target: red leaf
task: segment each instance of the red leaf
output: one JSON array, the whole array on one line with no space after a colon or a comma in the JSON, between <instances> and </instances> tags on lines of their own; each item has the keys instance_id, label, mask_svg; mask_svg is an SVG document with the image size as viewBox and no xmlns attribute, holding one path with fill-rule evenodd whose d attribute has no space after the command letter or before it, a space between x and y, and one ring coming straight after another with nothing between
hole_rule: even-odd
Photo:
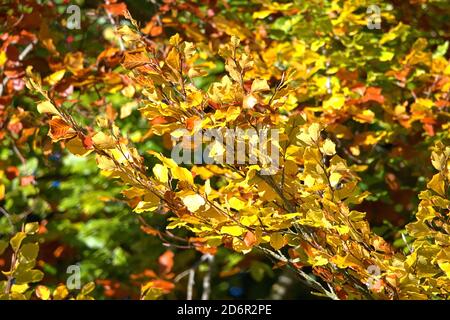
<instances>
[{"instance_id":1,"label":"red leaf","mask_svg":"<svg viewBox=\"0 0 450 320\"><path fill-rule=\"evenodd\" d=\"M92 136L84 136L82 140L83 145L86 149L91 150L89 149L93 149L93 141L91 137Z\"/></svg>"},{"instance_id":2,"label":"red leaf","mask_svg":"<svg viewBox=\"0 0 450 320\"><path fill-rule=\"evenodd\" d=\"M19 175L19 171L17 167L13 166L9 166L5 171L6 175L9 180L13 180L15 178Z\"/></svg>"}]
</instances>

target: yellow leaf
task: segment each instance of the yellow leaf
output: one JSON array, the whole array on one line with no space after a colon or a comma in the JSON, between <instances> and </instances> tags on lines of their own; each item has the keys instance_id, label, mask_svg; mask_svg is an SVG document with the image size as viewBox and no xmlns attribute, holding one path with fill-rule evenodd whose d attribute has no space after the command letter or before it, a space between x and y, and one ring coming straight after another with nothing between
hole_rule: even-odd
<instances>
[{"instance_id":1,"label":"yellow leaf","mask_svg":"<svg viewBox=\"0 0 450 320\"><path fill-rule=\"evenodd\" d=\"M234 236L241 236L244 232L245 230L242 228L238 226L222 226L221 231L219 231L223 234L228 234Z\"/></svg>"},{"instance_id":2,"label":"yellow leaf","mask_svg":"<svg viewBox=\"0 0 450 320\"><path fill-rule=\"evenodd\" d=\"M43 101L37 105L37 109L39 113L48 113L56 115L60 115L60 114L55 106L49 101Z\"/></svg>"},{"instance_id":3,"label":"yellow leaf","mask_svg":"<svg viewBox=\"0 0 450 320\"><path fill-rule=\"evenodd\" d=\"M233 198L230 198L228 202L229 202L230 207L238 211L239 211L245 207L247 203L235 197L231 197Z\"/></svg>"},{"instance_id":4,"label":"yellow leaf","mask_svg":"<svg viewBox=\"0 0 450 320\"><path fill-rule=\"evenodd\" d=\"M297 135L297 137L298 139L308 145L312 145L313 143L313 142L310 136L305 132L302 132Z\"/></svg>"},{"instance_id":5,"label":"yellow leaf","mask_svg":"<svg viewBox=\"0 0 450 320\"><path fill-rule=\"evenodd\" d=\"M149 153L153 155L159 159L163 164L169 168L173 177L178 180L187 182L190 185L194 185L193 177L191 172L185 168L179 167L173 159L167 158L162 155L158 153L153 151L149 151Z\"/></svg>"},{"instance_id":6,"label":"yellow leaf","mask_svg":"<svg viewBox=\"0 0 450 320\"><path fill-rule=\"evenodd\" d=\"M353 117L355 121L362 123L371 123L373 122L375 117L375 113L372 111L367 109L358 114Z\"/></svg>"},{"instance_id":7,"label":"yellow leaf","mask_svg":"<svg viewBox=\"0 0 450 320\"><path fill-rule=\"evenodd\" d=\"M100 149L114 149L116 145L115 141L114 140L111 136L107 135L106 134L102 132L99 132L92 137L92 138L94 145Z\"/></svg>"},{"instance_id":8,"label":"yellow leaf","mask_svg":"<svg viewBox=\"0 0 450 320\"><path fill-rule=\"evenodd\" d=\"M64 76L65 72L65 69L64 69L57 71L53 73L44 79L49 83L49 84L53 86L54 85L58 83Z\"/></svg>"},{"instance_id":9,"label":"yellow leaf","mask_svg":"<svg viewBox=\"0 0 450 320\"><path fill-rule=\"evenodd\" d=\"M441 174L439 173L437 174L435 174L431 180L427 185L428 188L430 188L442 196L446 195L445 194L445 182Z\"/></svg>"},{"instance_id":10,"label":"yellow leaf","mask_svg":"<svg viewBox=\"0 0 450 320\"><path fill-rule=\"evenodd\" d=\"M361 220L364 219L364 218L366 214L365 212L361 212L353 210L349 214L349 219L356 222Z\"/></svg>"},{"instance_id":11,"label":"yellow leaf","mask_svg":"<svg viewBox=\"0 0 450 320\"><path fill-rule=\"evenodd\" d=\"M316 256L314 256L313 259L312 264L314 267L326 265L328 264L328 259L320 255Z\"/></svg>"},{"instance_id":12,"label":"yellow leaf","mask_svg":"<svg viewBox=\"0 0 450 320\"><path fill-rule=\"evenodd\" d=\"M133 97L135 93L135 89L134 86L130 85L129 85L125 87L121 90L121 92L124 96L128 98L132 98Z\"/></svg>"},{"instance_id":13,"label":"yellow leaf","mask_svg":"<svg viewBox=\"0 0 450 320\"><path fill-rule=\"evenodd\" d=\"M95 283L91 281L92 282L89 282L85 285L82 287L81 292L82 295L87 295L92 292L95 288Z\"/></svg>"},{"instance_id":14,"label":"yellow leaf","mask_svg":"<svg viewBox=\"0 0 450 320\"><path fill-rule=\"evenodd\" d=\"M276 250L278 250L282 248L286 243L284 236L280 233L273 233L270 237L270 245Z\"/></svg>"},{"instance_id":15,"label":"yellow leaf","mask_svg":"<svg viewBox=\"0 0 450 320\"><path fill-rule=\"evenodd\" d=\"M137 106L136 102L128 102L121 107L120 112L120 119L123 119L127 117L132 114L133 109Z\"/></svg>"},{"instance_id":16,"label":"yellow leaf","mask_svg":"<svg viewBox=\"0 0 450 320\"><path fill-rule=\"evenodd\" d=\"M382 51L380 56L379 59L379 60L385 62L383 61L388 61L392 60L392 59L394 56L394 52L384 51Z\"/></svg>"},{"instance_id":17,"label":"yellow leaf","mask_svg":"<svg viewBox=\"0 0 450 320\"><path fill-rule=\"evenodd\" d=\"M139 202L137 206L135 207L133 211L139 214L146 211L155 211L158 207L160 204L160 198L152 192L150 192L145 195L143 200Z\"/></svg>"},{"instance_id":18,"label":"yellow leaf","mask_svg":"<svg viewBox=\"0 0 450 320\"><path fill-rule=\"evenodd\" d=\"M323 153L330 156L334 155L336 152L335 145L330 139L326 139L323 145L322 150Z\"/></svg>"},{"instance_id":19,"label":"yellow leaf","mask_svg":"<svg viewBox=\"0 0 450 320\"><path fill-rule=\"evenodd\" d=\"M330 179L330 183L333 188L335 188L339 182L342 176L342 175L336 172L333 172L330 176L329 181Z\"/></svg>"},{"instance_id":20,"label":"yellow leaf","mask_svg":"<svg viewBox=\"0 0 450 320\"><path fill-rule=\"evenodd\" d=\"M234 47L238 47L239 46L240 42L241 41L239 37L235 35L232 35L230 41L231 43Z\"/></svg>"},{"instance_id":21,"label":"yellow leaf","mask_svg":"<svg viewBox=\"0 0 450 320\"><path fill-rule=\"evenodd\" d=\"M16 293L24 293L29 287L29 285L25 283L23 284L18 285L14 284L11 289L11 292Z\"/></svg>"},{"instance_id":22,"label":"yellow leaf","mask_svg":"<svg viewBox=\"0 0 450 320\"><path fill-rule=\"evenodd\" d=\"M116 168L115 162L111 160L104 156L100 156L98 153L96 156L96 160L98 168L102 170L112 170Z\"/></svg>"},{"instance_id":23,"label":"yellow leaf","mask_svg":"<svg viewBox=\"0 0 450 320\"><path fill-rule=\"evenodd\" d=\"M317 142L320 136L321 128L320 130L320 126L318 123L314 123L310 125L308 129L308 133L311 138L314 142Z\"/></svg>"},{"instance_id":24,"label":"yellow leaf","mask_svg":"<svg viewBox=\"0 0 450 320\"><path fill-rule=\"evenodd\" d=\"M40 285L38 287L37 285L36 291L35 291L38 298L42 300L49 300L51 293L49 289L46 286Z\"/></svg>"},{"instance_id":25,"label":"yellow leaf","mask_svg":"<svg viewBox=\"0 0 450 320\"><path fill-rule=\"evenodd\" d=\"M315 185L316 181L311 175L307 175L304 180L304 184L308 187L311 187Z\"/></svg>"},{"instance_id":26,"label":"yellow leaf","mask_svg":"<svg viewBox=\"0 0 450 320\"><path fill-rule=\"evenodd\" d=\"M159 181L162 183L167 183L168 181L168 168L160 164L156 164L153 168L152 170L154 174L158 181Z\"/></svg>"},{"instance_id":27,"label":"yellow leaf","mask_svg":"<svg viewBox=\"0 0 450 320\"><path fill-rule=\"evenodd\" d=\"M344 235L349 233L350 232L350 228L348 226L344 225L341 225L333 227L337 230L340 235Z\"/></svg>"},{"instance_id":28,"label":"yellow leaf","mask_svg":"<svg viewBox=\"0 0 450 320\"><path fill-rule=\"evenodd\" d=\"M258 222L258 217L255 213L255 215L250 215L242 216L240 220L240 223L245 226L251 226Z\"/></svg>"},{"instance_id":29,"label":"yellow leaf","mask_svg":"<svg viewBox=\"0 0 450 320\"><path fill-rule=\"evenodd\" d=\"M39 223L37 222L32 222L25 224L25 233L28 234L35 234L39 229Z\"/></svg>"},{"instance_id":30,"label":"yellow leaf","mask_svg":"<svg viewBox=\"0 0 450 320\"><path fill-rule=\"evenodd\" d=\"M266 91L270 90L270 88L266 80L261 79L257 79L252 82L251 91L253 92Z\"/></svg>"},{"instance_id":31,"label":"yellow leaf","mask_svg":"<svg viewBox=\"0 0 450 320\"><path fill-rule=\"evenodd\" d=\"M5 196L5 185L1 184L0 187L0 200L3 200Z\"/></svg>"},{"instance_id":32,"label":"yellow leaf","mask_svg":"<svg viewBox=\"0 0 450 320\"><path fill-rule=\"evenodd\" d=\"M205 193L207 196L211 194L212 190L210 183L210 179L207 179L205 183Z\"/></svg>"},{"instance_id":33,"label":"yellow leaf","mask_svg":"<svg viewBox=\"0 0 450 320\"><path fill-rule=\"evenodd\" d=\"M0 51L0 67L2 67L5 63L7 60L6 51L2 51L1 53Z\"/></svg>"},{"instance_id":34,"label":"yellow leaf","mask_svg":"<svg viewBox=\"0 0 450 320\"><path fill-rule=\"evenodd\" d=\"M267 17L268 16L274 12L271 10L261 10L263 11L258 11L253 13L253 19L263 19Z\"/></svg>"},{"instance_id":35,"label":"yellow leaf","mask_svg":"<svg viewBox=\"0 0 450 320\"><path fill-rule=\"evenodd\" d=\"M178 46L181 42L181 39L179 34L177 32L176 34L172 36L169 40L170 45L174 46Z\"/></svg>"},{"instance_id":36,"label":"yellow leaf","mask_svg":"<svg viewBox=\"0 0 450 320\"><path fill-rule=\"evenodd\" d=\"M323 107L325 109L337 109L335 110L341 109L345 102L345 96L341 95L334 95L329 99L325 101L324 100Z\"/></svg>"},{"instance_id":37,"label":"yellow leaf","mask_svg":"<svg viewBox=\"0 0 450 320\"><path fill-rule=\"evenodd\" d=\"M191 42L184 42L182 48L183 46L183 52L185 56L186 60L187 59L193 58L191 57L194 56L196 52L196 49L193 43Z\"/></svg>"},{"instance_id":38,"label":"yellow leaf","mask_svg":"<svg viewBox=\"0 0 450 320\"><path fill-rule=\"evenodd\" d=\"M73 154L79 156L84 156L93 151L85 148L81 140L77 137L75 137L67 142L66 145L67 149Z\"/></svg>"},{"instance_id":39,"label":"yellow leaf","mask_svg":"<svg viewBox=\"0 0 450 320\"><path fill-rule=\"evenodd\" d=\"M412 112L416 112L425 111L430 109L434 106L434 102L431 100L430 99L418 98L415 102L411 107Z\"/></svg>"},{"instance_id":40,"label":"yellow leaf","mask_svg":"<svg viewBox=\"0 0 450 320\"><path fill-rule=\"evenodd\" d=\"M356 259L353 255L349 254L348 253L345 257L337 255L331 258L330 261L331 262L335 264L339 268L345 268L349 267L358 268L360 267L361 262Z\"/></svg>"},{"instance_id":41,"label":"yellow leaf","mask_svg":"<svg viewBox=\"0 0 450 320\"><path fill-rule=\"evenodd\" d=\"M53 296L54 300L62 300L68 296L69 292L65 285L59 285L53 292Z\"/></svg>"},{"instance_id":42,"label":"yellow leaf","mask_svg":"<svg viewBox=\"0 0 450 320\"><path fill-rule=\"evenodd\" d=\"M117 31L118 33L124 41L126 43L131 43L131 42L139 40L139 35L132 29L127 25L122 25ZM115 32L113 31L107 36L113 37L115 36Z\"/></svg>"},{"instance_id":43,"label":"yellow leaf","mask_svg":"<svg viewBox=\"0 0 450 320\"><path fill-rule=\"evenodd\" d=\"M172 48L169 53L165 61L168 66L172 68L172 70L178 73L180 69L180 57L178 52L176 48Z\"/></svg>"},{"instance_id":44,"label":"yellow leaf","mask_svg":"<svg viewBox=\"0 0 450 320\"><path fill-rule=\"evenodd\" d=\"M443 170L445 163L445 155L440 153L434 152L432 154L432 164L435 169L440 171Z\"/></svg>"},{"instance_id":45,"label":"yellow leaf","mask_svg":"<svg viewBox=\"0 0 450 320\"><path fill-rule=\"evenodd\" d=\"M171 169L171 172L174 178L179 180L187 182L190 185L194 185L193 177L191 172L185 168L179 167L178 166L176 167Z\"/></svg>"},{"instance_id":46,"label":"yellow leaf","mask_svg":"<svg viewBox=\"0 0 450 320\"><path fill-rule=\"evenodd\" d=\"M438 264L441 269L446 273L447 278L450 278L450 262L444 261L446 262L442 261L438 261Z\"/></svg>"},{"instance_id":47,"label":"yellow leaf","mask_svg":"<svg viewBox=\"0 0 450 320\"><path fill-rule=\"evenodd\" d=\"M182 198L182 200L184 204L188 209L189 211L194 212L196 211L205 204L205 199L201 196L197 194L191 194L193 195L188 195Z\"/></svg>"},{"instance_id":48,"label":"yellow leaf","mask_svg":"<svg viewBox=\"0 0 450 320\"><path fill-rule=\"evenodd\" d=\"M141 294L142 295L141 300L156 300L164 294L164 293L163 289L155 287L148 287L148 285L146 285L142 287ZM148 282L152 285L153 285L153 281Z\"/></svg>"}]
</instances>

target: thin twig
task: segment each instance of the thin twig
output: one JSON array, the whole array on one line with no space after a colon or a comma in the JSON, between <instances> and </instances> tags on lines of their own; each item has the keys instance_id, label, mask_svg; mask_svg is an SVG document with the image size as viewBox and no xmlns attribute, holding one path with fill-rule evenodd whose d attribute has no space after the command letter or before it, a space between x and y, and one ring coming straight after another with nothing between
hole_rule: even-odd
<instances>
[{"instance_id":1,"label":"thin twig","mask_svg":"<svg viewBox=\"0 0 450 320\"><path fill-rule=\"evenodd\" d=\"M191 269L193 268L189 269L189 275L187 289L187 300L192 300L193 290L193 288L195 284L195 269Z\"/></svg>"},{"instance_id":2,"label":"thin twig","mask_svg":"<svg viewBox=\"0 0 450 320\"><path fill-rule=\"evenodd\" d=\"M206 255L206 259L208 262L208 270L206 274L203 279L203 290L201 298L203 300L209 300L210 295L211 291L211 277L213 264L214 260L214 256L209 254Z\"/></svg>"}]
</instances>

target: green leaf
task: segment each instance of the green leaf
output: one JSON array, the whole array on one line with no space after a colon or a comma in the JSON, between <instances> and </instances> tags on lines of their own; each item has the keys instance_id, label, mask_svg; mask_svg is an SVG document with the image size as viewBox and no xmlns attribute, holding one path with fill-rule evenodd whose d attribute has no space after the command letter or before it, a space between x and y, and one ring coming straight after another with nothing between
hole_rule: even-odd
<instances>
[{"instance_id":1,"label":"green leaf","mask_svg":"<svg viewBox=\"0 0 450 320\"><path fill-rule=\"evenodd\" d=\"M271 269L271 267L261 262L257 261L253 262L249 270L251 276L255 281L259 282L263 280L265 274L272 276L273 276L273 272Z\"/></svg>"},{"instance_id":2,"label":"green leaf","mask_svg":"<svg viewBox=\"0 0 450 320\"><path fill-rule=\"evenodd\" d=\"M15 234L13 238L11 238L10 243L13 250L16 251L19 249L22 242L26 237L26 233L24 232L19 232Z\"/></svg>"},{"instance_id":3,"label":"green leaf","mask_svg":"<svg viewBox=\"0 0 450 320\"><path fill-rule=\"evenodd\" d=\"M8 246L8 242L3 240L0 240L0 255L3 254L3 253L6 249Z\"/></svg>"},{"instance_id":4,"label":"green leaf","mask_svg":"<svg viewBox=\"0 0 450 320\"><path fill-rule=\"evenodd\" d=\"M37 222L33 222L31 223L27 223L25 226L25 233L28 234L35 234L39 229L39 223Z\"/></svg>"},{"instance_id":5,"label":"green leaf","mask_svg":"<svg viewBox=\"0 0 450 320\"><path fill-rule=\"evenodd\" d=\"M43 272L39 270L33 269L35 270L28 270L16 273L16 284L21 284L34 282L38 282L42 280L44 276Z\"/></svg>"},{"instance_id":6,"label":"green leaf","mask_svg":"<svg viewBox=\"0 0 450 320\"><path fill-rule=\"evenodd\" d=\"M36 243L28 243L23 245L20 251L23 256L29 261L32 261L36 259L38 254L39 248L38 244Z\"/></svg>"},{"instance_id":7,"label":"green leaf","mask_svg":"<svg viewBox=\"0 0 450 320\"><path fill-rule=\"evenodd\" d=\"M39 113L48 113L56 115L60 115L59 111L57 109L51 102L47 101L43 101L37 105L37 109Z\"/></svg>"}]
</instances>

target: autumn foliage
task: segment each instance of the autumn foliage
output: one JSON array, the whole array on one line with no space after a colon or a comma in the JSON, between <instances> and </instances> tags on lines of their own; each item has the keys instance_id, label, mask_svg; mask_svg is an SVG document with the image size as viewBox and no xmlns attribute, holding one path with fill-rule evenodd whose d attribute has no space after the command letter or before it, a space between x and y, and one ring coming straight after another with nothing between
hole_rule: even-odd
<instances>
[{"instance_id":1,"label":"autumn foliage","mask_svg":"<svg viewBox=\"0 0 450 320\"><path fill-rule=\"evenodd\" d=\"M450 77L449 24L450 4L446 0L398 1L259 1L165 0L145 5L138 1L109 1L80 5L80 29L69 28L68 1L11 1L1 7L2 26L0 38L0 142L0 265L4 278L0 283L0 299L182 298L303 298L311 294L332 299L448 299L450 295ZM277 136L268 137L266 149L279 155L274 170L272 157L253 149L235 154L224 141L245 145L266 130L276 130ZM210 145L200 161L175 162L173 149L180 146L186 154ZM80 266L81 287L73 289L67 283L67 266ZM280 275L290 277L292 284L282 295L275 291ZM207 132L219 132L224 139L209 139ZM380 16L367 9L375 4Z\"/></svg>"}]
</instances>

